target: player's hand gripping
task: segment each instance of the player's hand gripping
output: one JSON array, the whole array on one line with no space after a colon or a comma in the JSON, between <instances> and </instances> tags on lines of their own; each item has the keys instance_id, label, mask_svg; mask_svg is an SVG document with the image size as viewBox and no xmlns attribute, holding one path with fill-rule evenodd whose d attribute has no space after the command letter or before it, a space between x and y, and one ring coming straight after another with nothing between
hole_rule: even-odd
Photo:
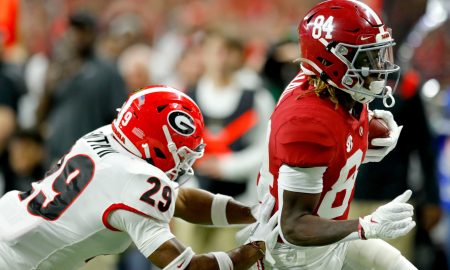
<instances>
[{"instance_id":1,"label":"player's hand gripping","mask_svg":"<svg viewBox=\"0 0 450 270\"><path fill-rule=\"evenodd\" d=\"M371 214L359 219L359 235L361 239L378 238L396 238L406 234L417 224L412 220L413 212L413 206L407 202L411 196L412 192L411 190L407 190L401 195L400 195L390 202L378 208Z\"/></svg>"},{"instance_id":2,"label":"player's hand gripping","mask_svg":"<svg viewBox=\"0 0 450 270\"><path fill-rule=\"evenodd\" d=\"M265 197L257 214L257 223L252 224L252 228L250 233L249 242L263 241L266 242L266 247L273 243L268 243L268 240L271 239L271 235L276 233L278 231L274 231L278 221L278 212L271 216L272 210L275 203L275 199L269 194L265 196Z\"/></svg>"},{"instance_id":3,"label":"player's hand gripping","mask_svg":"<svg viewBox=\"0 0 450 270\"><path fill-rule=\"evenodd\" d=\"M273 207L275 203L275 199L268 193L264 198L262 202L259 207L257 207L256 211L252 211L254 214L257 221L254 223L249 225L237 233L236 237L237 241L241 243L245 241L245 243L257 242L261 241L265 242L266 249L265 254L266 260L272 263L274 262L270 252L274 247L276 243L278 235L279 230L278 221L278 210L274 215L270 216L272 212Z\"/></svg>"},{"instance_id":4,"label":"player's hand gripping","mask_svg":"<svg viewBox=\"0 0 450 270\"><path fill-rule=\"evenodd\" d=\"M387 125L389 129L389 137L385 138L378 138L372 139L372 145L381 147L383 148L372 149L368 149L365 156L364 163L373 162L378 162L382 160L387 154L395 148L403 126L398 126L391 112L384 110L374 110L372 117L381 118Z\"/></svg>"}]
</instances>

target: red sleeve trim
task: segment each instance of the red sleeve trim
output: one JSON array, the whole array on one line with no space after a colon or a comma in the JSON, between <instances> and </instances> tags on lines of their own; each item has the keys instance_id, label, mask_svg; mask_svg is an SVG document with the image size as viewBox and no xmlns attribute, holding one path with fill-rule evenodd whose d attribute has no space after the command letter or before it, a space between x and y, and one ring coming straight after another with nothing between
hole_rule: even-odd
<instances>
[{"instance_id":1,"label":"red sleeve trim","mask_svg":"<svg viewBox=\"0 0 450 270\"><path fill-rule=\"evenodd\" d=\"M103 213L102 218L103 225L108 229L112 231L119 231L121 230L117 229L110 224L109 224L108 220L108 216L114 211L119 210L124 210L132 212L141 215L145 217L151 218L150 216L141 211L122 203L111 204Z\"/></svg>"}]
</instances>

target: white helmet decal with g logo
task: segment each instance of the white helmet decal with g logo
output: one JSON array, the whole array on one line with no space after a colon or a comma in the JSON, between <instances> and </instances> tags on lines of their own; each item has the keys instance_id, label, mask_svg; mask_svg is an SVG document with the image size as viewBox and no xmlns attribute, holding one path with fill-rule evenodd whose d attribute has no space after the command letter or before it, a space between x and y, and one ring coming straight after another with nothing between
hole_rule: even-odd
<instances>
[{"instance_id":1,"label":"white helmet decal with g logo","mask_svg":"<svg viewBox=\"0 0 450 270\"><path fill-rule=\"evenodd\" d=\"M173 111L168 114L168 122L171 128L181 135L188 136L192 135L195 131L195 126L193 118L188 114L182 111Z\"/></svg>"}]
</instances>

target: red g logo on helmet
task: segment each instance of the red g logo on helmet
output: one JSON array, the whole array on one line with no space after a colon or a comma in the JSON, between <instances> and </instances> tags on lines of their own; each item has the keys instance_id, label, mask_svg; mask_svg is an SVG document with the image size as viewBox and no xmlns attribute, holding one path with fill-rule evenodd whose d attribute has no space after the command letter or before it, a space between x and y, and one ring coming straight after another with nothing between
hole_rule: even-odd
<instances>
[{"instance_id":1,"label":"red g logo on helmet","mask_svg":"<svg viewBox=\"0 0 450 270\"><path fill-rule=\"evenodd\" d=\"M188 136L192 135L195 131L195 126L193 118L188 114L182 111L173 111L169 113L168 118L168 122L171 128L181 135Z\"/></svg>"}]
</instances>

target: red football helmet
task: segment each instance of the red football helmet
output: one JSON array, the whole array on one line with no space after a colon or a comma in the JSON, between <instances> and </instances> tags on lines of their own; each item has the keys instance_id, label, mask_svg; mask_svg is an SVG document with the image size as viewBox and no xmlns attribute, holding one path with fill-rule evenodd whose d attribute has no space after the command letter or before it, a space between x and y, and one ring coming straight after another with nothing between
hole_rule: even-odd
<instances>
[{"instance_id":1,"label":"red football helmet","mask_svg":"<svg viewBox=\"0 0 450 270\"><path fill-rule=\"evenodd\" d=\"M371 102L375 97L383 98L386 106L388 96L394 102L392 94L396 87L399 75L399 67L393 63L392 48L395 44L390 32L381 19L372 9L362 2L350 0L331 0L320 3L310 10L301 22L298 28L301 54L301 67L305 74L317 76L329 84L350 94L354 100L363 103ZM393 82L393 89L386 85L388 81Z\"/></svg>"},{"instance_id":2,"label":"red football helmet","mask_svg":"<svg viewBox=\"0 0 450 270\"><path fill-rule=\"evenodd\" d=\"M203 136L204 122L200 110L193 100L183 93L173 88L166 86L157 85L147 87L131 95L120 110L117 117L112 124L113 133L117 140L131 153L146 160L166 173L172 179L182 183L194 174L192 166L195 160L201 157L204 151Z\"/></svg>"}]
</instances>

